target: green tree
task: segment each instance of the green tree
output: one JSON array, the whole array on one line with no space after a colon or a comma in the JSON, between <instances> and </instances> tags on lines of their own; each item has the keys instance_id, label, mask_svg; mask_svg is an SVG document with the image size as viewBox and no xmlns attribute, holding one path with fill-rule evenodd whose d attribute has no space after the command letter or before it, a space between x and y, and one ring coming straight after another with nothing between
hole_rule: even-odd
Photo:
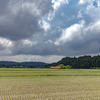
<instances>
[{"instance_id":1,"label":"green tree","mask_svg":"<svg viewBox=\"0 0 100 100\"><path fill-rule=\"evenodd\" d=\"M58 67L64 67L64 64L60 64L58 65L56 66Z\"/></svg>"},{"instance_id":2,"label":"green tree","mask_svg":"<svg viewBox=\"0 0 100 100\"><path fill-rule=\"evenodd\" d=\"M61 69L71 69L71 66L70 65L66 65L66 67L64 64L60 64L56 66L58 67L58 66L63 68Z\"/></svg>"},{"instance_id":3,"label":"green tree","mask_svg":"<svg viewBox=\"0 0 100 100\"><path fill-rule=\"evenodd\" d=\"M65 69L71 69L71 66L70 65L66 65L65 67L64 65Z\"/></svg>"}]
</instances>

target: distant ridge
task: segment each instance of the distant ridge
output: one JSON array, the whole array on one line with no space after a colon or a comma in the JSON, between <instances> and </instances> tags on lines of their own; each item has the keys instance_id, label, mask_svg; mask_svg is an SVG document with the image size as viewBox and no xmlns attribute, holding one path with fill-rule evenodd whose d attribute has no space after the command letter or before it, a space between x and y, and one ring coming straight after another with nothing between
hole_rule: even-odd
<instances>
[{"instance_id":1,"label":"distant ridge","mask_svg":"<svg viewBox=\"0 0 100 100\"><path fill-rule=\"evenodd\" d=\"M48 63L40 62L20 62L8 61L0 61L0 65L23 65L21 66L26 65L46 65Z\"/></svg>"}]
</instances>

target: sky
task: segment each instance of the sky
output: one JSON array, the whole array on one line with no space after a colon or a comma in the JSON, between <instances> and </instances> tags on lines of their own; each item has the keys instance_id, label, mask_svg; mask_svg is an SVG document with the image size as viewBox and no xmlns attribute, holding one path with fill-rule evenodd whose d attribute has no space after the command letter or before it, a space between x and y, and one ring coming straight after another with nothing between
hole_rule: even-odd
<instances>
[{"instance_id":1,"label":"sky","mask_svg":"<svg viewBox=\"0 0 100 100\"><path fill-rule=\"evenodd\" d=\"M83 55L96 55L100 54L100 38L99 40L100 34L100 0L0 0L0 60L3 61L15 61L19 62L28 61L39 61L49 63L56 62L60 60L64 57L71 57Z\"/></svg>"}]
</instances>

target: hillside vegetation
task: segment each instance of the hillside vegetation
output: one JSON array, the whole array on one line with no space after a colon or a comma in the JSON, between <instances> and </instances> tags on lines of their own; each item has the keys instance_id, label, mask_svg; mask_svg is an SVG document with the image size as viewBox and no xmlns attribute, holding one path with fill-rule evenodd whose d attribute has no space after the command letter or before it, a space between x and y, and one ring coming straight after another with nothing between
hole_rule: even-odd
<instances>
[{"instance_id":1,"label":"hillside vegetation","mask_svg":"<svg viewBox=\"0 0 100 100\"><path fill-rule=\"evenodd\" d=\"M91 69L89 68L94 69L100 68L100 55L96 56L92 56L94 57L89 56L85 56L75 57L71 58L73 57L66 57L56 63L54 63L46 65L47 66L57 66L61 64L64 64L66 67L66 65L70 65L72 67L70 68L77 69Z\"/></svg>"}]
</instances>

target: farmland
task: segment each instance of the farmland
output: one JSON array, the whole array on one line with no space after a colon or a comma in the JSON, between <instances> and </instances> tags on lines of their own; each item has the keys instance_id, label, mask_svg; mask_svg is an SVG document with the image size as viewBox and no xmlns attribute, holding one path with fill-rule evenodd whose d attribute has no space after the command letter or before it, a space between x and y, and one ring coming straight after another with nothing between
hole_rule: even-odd
<instances>
[{"instance_id":1,"label":"farmland","mask_svg":"<svg viewBox=\"0 0 100 100\"><path fill-rule=\"evenodd\" d=\"M100 100L100 94L99 96L100 90L100 70L94 69L35 69L11 68L7 69L5 68L1 68L0 71L0 100Z\"/></svg>"}]
</instances>

